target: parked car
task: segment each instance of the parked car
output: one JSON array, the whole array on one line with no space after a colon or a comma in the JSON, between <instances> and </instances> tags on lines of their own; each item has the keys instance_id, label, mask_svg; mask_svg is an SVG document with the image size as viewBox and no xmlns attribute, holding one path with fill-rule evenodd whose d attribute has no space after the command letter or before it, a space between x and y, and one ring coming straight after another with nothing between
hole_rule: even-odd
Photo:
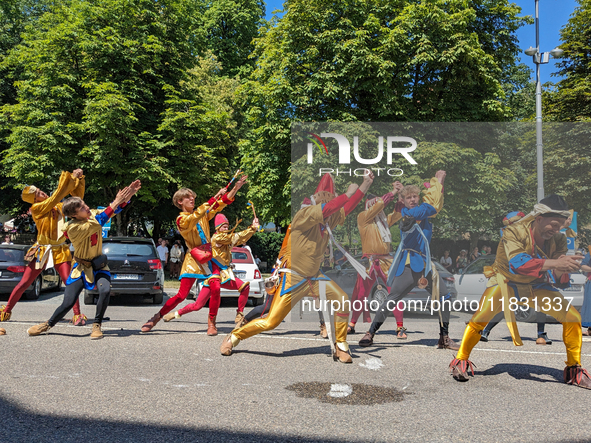
<instances>
[{"instance_id":1,"label":"parked car","mask_svg":"<svg viewBox=\"0 0 591 443\"><path fill-rule=\"evenodd\" d=\"M488 255L480 257L468 265L461 273L454 276L455 280L456 288L459 300L468 300L468 303L473 300L480 301L481 297L485 290L488 279L484 276L483 269L486 266L490 266L495 262L496 255ZM571 304L578 309L582 307L584 295L584 285L586 280L586 276L580 272L570 274L570 287L564 289L560 289L561 294L566 298L572 298ZM520 308L515 311L516 319L520 321L533 321L536 316L536 311L532 308L525 310Z\"/></svg>"},{"instance_id":2,"label":"parked car","mask_svg":"<svg viewBox=\"0 0 591 443\"><path fill-rule=\"evenodd\" d=\"M154 304L162 304L164 292L164 272L153 240L148 238L128 237L108 237L103 239L103 252L108 258L108 264L111 275L111 295L144 295L153 299ZM84 290L84 301L86 305L95 304L98 297L98 289Z\"/></svg>"},{"instance_id":3,"label":"parked car","mask_svg":"<svg viewBox=\"0 0 591 443\"><path fill-rule=\"evenodd\" d=\"M29 263L24 261L24 257L31 245L12 245L4 244L0 246L0 293L9 295L12 291L22 279L26 267ZM41 292L46 290L53 291L59 291L61 287L61 281L57 272L53 267L44 270L24 293L25 298L31 300L38 299Z\"/></svg>"},{"instance_id":4,"label":"parked car","mask_svg":"<svg viewBox=\"0 0 591 443\"><path fill-rule=\"evenodd\" d=\"M255 307L264 301L264 282L260 270L256 264L251 250L248 245L243 247L234 247L232 250L232 263L234 267L233 271L236 277L244 281L250 281L249 299ZM239 291L221 288L220 293L221 297L239 297ZM202 287L202 283L196 283L192 286L189 297L196 298Z\"/></svg>"},{"instance_id":5,"label":"parked car","mask_svg":"<svg viewBox=\"0 0 591 443\"><path fill-rule=\"evenodd\" d=\"M340 270L335 269L325 272L328 277L336 282L351 298L358 274L349 261L342 265ZM431 300L431 293L426 290L415 287L403 298L406 306L406 311L421 311L430 312L430 306L428 302ZM384 281L376 281L373 286L368 297L368 306L375 312L375 308L380 305L388 296L388 290ZM456 292L453 275L440 264L434 261L431 261L443 279L447 288L451 293L451 303L456 299ZM367 269L369 262L367 258L361 258L359 255L356 259ZM379 304L371 303L375 300Z\"/></svg>"}]
</instances>

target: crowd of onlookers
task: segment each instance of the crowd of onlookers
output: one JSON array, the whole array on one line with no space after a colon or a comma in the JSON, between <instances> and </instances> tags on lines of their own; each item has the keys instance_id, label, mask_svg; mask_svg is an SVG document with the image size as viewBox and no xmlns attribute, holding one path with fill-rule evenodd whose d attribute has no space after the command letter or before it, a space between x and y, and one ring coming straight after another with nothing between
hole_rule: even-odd
<instances>
[{"instance_id":1,"label":"crowd of onlookers","mask_svg":"<svg viewBox=\"0 0 591 443\"><path fill-rule=\"evenodd\" d=\"M157 243L157 252L161 261L163 270L168 272L171 279L179 278L185 254L185 250L180 240L176 240L170 248L170 243L167 239L158 238Z\"/></svg>"},{"instance_id":2,"label":"crowd of onlookers","mask_svg":"<svg viewBox=\"0 0 591 443\"><path fill-rule=\"evenodd\" d=\"M467 249L462 249L457 257L454 261L450 255L450 253L447 249L439 261L441 265L445 267L450 273L459 273L469 265L472 262L479 258L479 257L492 254L492 249L490 246L484 245L480 251L478 247L474 247L471 254L469 255Z\"/></svg>"}]
</instances>

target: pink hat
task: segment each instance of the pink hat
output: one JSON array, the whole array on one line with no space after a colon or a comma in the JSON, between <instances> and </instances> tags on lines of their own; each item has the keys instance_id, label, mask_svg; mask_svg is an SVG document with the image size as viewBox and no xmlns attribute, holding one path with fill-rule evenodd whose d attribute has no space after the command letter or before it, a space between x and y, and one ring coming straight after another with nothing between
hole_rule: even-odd
<instances>
[{"instance_id":1,"label":"pink hat","mask_svg":"<svg viewBox=\"0 0 591 443\"><path fill-rule=\"evenodd\" d=\"M224 224L229 224L227 217L225 215L218 213L215 217L214 221L214 225L216 230Z\"/></svg>"}]
</instances>

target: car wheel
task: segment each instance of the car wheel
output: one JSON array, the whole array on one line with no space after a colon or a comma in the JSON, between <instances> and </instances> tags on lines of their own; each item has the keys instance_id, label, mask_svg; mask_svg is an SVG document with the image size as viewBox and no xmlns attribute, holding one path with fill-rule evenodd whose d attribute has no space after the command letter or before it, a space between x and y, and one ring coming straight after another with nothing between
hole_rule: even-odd
<instances>
[{"instance_id":1,"label":"car wheel","mask_svg":"<svg viewBox=\"0 0 591 443\"><path fill-rule=\"evenodd\" d=\"M154 295L153 299L153 303L156 304L162 304L163 301L164 293L162 292L159 293Z\"/></svg>"},{"instance_id":2,"label":"car wheel","mask_svg":"<svg viewBox=\"0 0 591 443\"><path fill-rule=\"evenodd\" d=\"M537 313L534 308L528 307L530 308L526 311L522 311L521 306L514 312L516 320L522 322L532 322L536 321L537 317Z\"/></svg>"},{"instance_id":3,"label":"car wheel","mask_svg":"<svg viewBox=\"0 0 591 443\"><path fill-rule=\"evenodd\" d=\"M373 290L369 298L368 305L370 311L374 313L378 310L381 305L387 298L389 294L386 287L382 285L377 285Z\"/></svg>"},{"instance_id":4,"label":"car wheel","mask_svg":"<svg viewBox=\"0 0 591 443\"><path fill-rule=\"evenodd\" d=\"M84 304L87 305L94 305L95 303L95 299L94 294L93 294L86 290L84 290Z\"/></svg>"},{"instance_id":5,"label":"car wheel","mask_svg":"<svg viewBox=\"0 0 591 443\"><path fill-rule=\"evenodd\" d=\"M262 304L264 299L262 297L260 298L253 298L255 297L251 298L253 306L254 307L258 306Z\"/></svg>"},{"instance_id":6,"label":"car wheel","mask_svg":"<svg viewBox=\"0 0 591 443\"><path fill-rule=\"evenodd\" d=\"M31 300L36 300L38 299L40 295L42 282L41 281L41 276L40 276L35 279L35 280L32 285L32 287L31 291L25 293L25 295L26 299Z\"/></svg>"}]
</instances>

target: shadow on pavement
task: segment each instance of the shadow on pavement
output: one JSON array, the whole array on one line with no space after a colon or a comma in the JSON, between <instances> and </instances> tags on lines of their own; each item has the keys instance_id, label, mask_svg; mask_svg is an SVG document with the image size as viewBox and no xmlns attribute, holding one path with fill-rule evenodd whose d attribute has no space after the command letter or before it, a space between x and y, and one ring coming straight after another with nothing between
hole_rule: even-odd
<instances>
[{"instance_id":1,"label":"shadow on pavement","mask_svg":"<svg viewBox=\"0 0 591 443\"><path fill-rule=\"evenodd\" d=\"M499 375L505 373L518 380L527 380L538 381L544 383L550 382L551 383L563 383L563 371L556 369L537 365L523 364L518 364L514 363L508 364L502 363L494 365L494 366L484 371L475 371L476 375L480 375L484 376L489 375ZM538 376L550 376L555 380L551 380Z\"/></svg>"},{"instance_id":2,"label":"shadow on pavement","mask_svg":"<svg viewBox=\"0 0 591 443\"><path fill-rule=\"evenodd\" d=\"M36 441L47 443L60 443L85 441L114 443L161 442L173 443L200 442L213 442L218 443L275 442L279 443L298 442L308 443L319 442L342 442L342 439L312 439L299 436L290 436L260 433L244 432L239 433L209 428L170 426L160 426L143 423L130 423L88 418L65 417L57 415L38 414L28 411L5 399L0 398L0 415L2 419L2 430L0 441L8 443L28 443Z\"/></svg>"}]
</instances>

